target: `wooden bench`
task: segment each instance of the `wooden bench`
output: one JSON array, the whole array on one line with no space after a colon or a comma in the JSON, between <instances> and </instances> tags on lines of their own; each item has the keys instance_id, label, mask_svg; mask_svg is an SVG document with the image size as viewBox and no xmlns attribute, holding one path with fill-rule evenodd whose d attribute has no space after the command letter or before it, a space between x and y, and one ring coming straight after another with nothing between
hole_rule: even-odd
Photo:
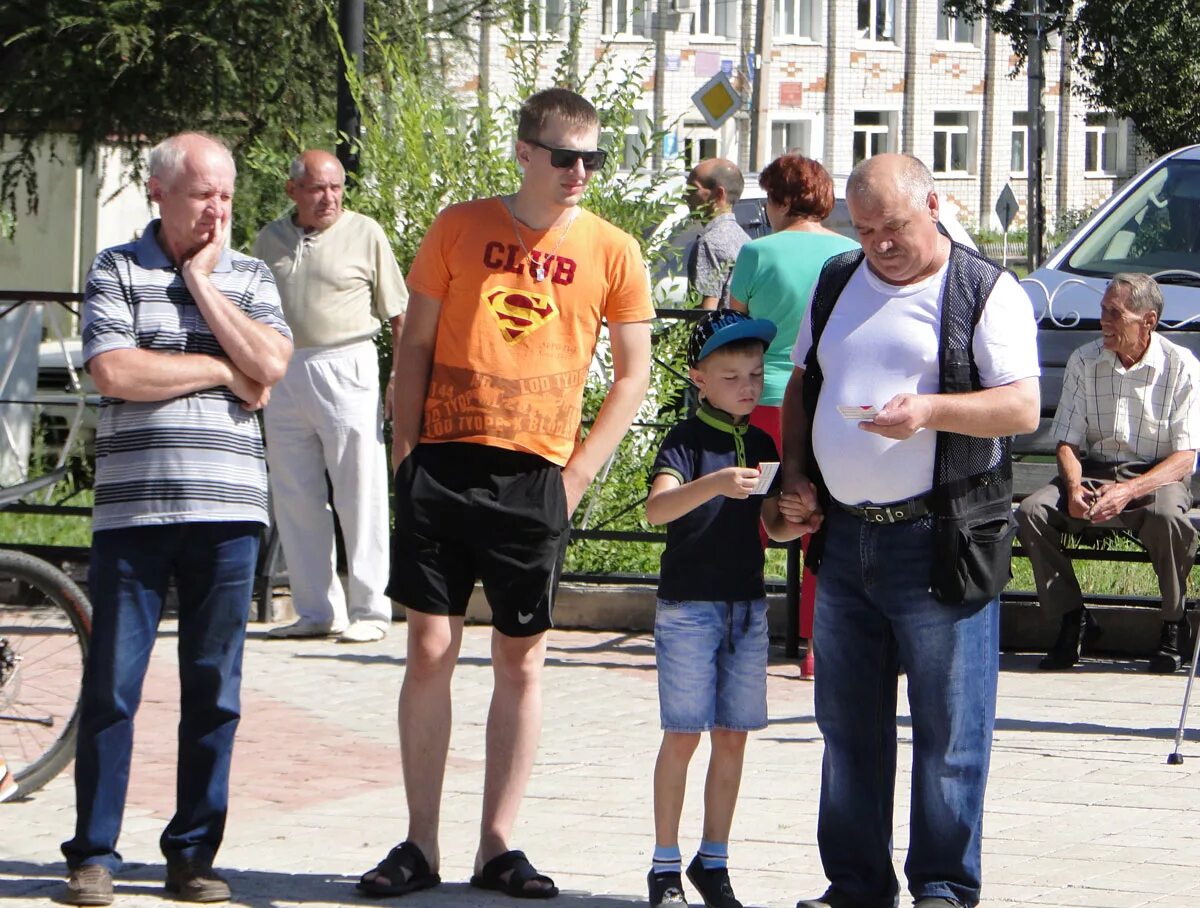
<instances>
[{"instance_id":1,"label":"wooden bench","mask_svg":"<svg viewBox=\"0 0 1200 908\"><path fill-rule=\"evenodd\" d=\"M1056 441L1050 431L1061 393L1067 360L1074 350L1101 337L1098 329L1040 327L1038 335L1039 358L1041 365L1041 423L1035 433L1014 439L1013 456L1014 504L1046 485L1058 474L1055 456ZM1148 554L1142 549L1117 549L1078 544L1065 550L1072 560L1149 563ZM1085 593L1084 600L1089 604L1131 604L1159 607L1158 597L1117 596ZM1200 355L1200 330L1160 331L1164 337ZM1008 591L1001 596L1005 601L1037 602L1036 591ZM1192 477L1193 500L1200 500L1200 473ZM1194 525L1200 528L1200 510L1194 507L1189 515ZM1014 549L1014 557L1028 557L1019 543ZM1112 536L1124 536L1136 542L1132 535L1113 531ZM1188 600L1188 608L1196 607L1196 600Z\"/></svg>"}]
</instances>

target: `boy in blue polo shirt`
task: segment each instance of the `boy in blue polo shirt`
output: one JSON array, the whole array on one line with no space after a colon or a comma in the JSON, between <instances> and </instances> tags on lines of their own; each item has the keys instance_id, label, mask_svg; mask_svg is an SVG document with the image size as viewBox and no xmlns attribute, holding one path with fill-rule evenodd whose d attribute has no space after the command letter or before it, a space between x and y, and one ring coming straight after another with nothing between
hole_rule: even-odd
<instances>
[{"instance_id":1,"label":"boy in blue polo shirt","mask_svg":"<svg viewBox=\"0 0 1200 908\"><path fill-rule=\"evenodd\" d=\"M702 842L686 873L709 908L741 908L730 885L727 867L729 834L740 781L747 733L767 725L766 684L768 637L763 550L758 531L760 520L773 540L788 541L810 530L800 519L800 502L778 494L777 484L760 494L760 465L779 461L771 436L747 422L763 390L763 353L777 332L773 323L723 308L703 317L694 327L688 347L689 375L701 394L700 410L668 433L655 461L645 515L651 524L667 524L667 545L662 555L655 632L661 722L664 732L654 774L655 852L648 882L650 905L684 904L678 836L688 765L703 732L711 732L711 754L706 783Z\"/></svg>"}]
</instances>

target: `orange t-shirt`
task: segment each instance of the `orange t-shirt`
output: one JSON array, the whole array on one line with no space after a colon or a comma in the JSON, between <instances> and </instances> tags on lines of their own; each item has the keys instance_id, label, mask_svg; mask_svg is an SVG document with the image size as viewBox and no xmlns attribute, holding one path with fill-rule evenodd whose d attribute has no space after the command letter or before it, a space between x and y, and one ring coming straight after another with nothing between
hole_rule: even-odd
<instances>
[{"instance_id":1,"label":"orange t-shirt","mask_svg":"<svg viewBox=\"0 0 1200 908\"><path fill-rule=\"evenodd\" d=\"M534 261L544 265L545 279L536 280L515 230L519 229L500 198L487 198L450 206L436 218L423 240L407 277L409 289L442 301L421 437L421 442L472 442L536 454L564 466L575 446L580 423L583 390L603 318L614 324L653 319L648 277L635 239L599 217L580 208L560 246L561 230L538 231L520 225L520 234Z\"/></svg>"}]
</instances>

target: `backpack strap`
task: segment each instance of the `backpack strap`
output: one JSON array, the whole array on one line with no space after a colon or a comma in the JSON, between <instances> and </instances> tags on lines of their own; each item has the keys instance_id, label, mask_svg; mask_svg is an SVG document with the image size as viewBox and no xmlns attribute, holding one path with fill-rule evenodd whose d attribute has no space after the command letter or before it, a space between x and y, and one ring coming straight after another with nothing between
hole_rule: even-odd
<instances>
[{"instance_id":1,"label":"backpack strap","mask_svg":"<svg viewBox=\"0 0 1200 908\"><path fill-rule=\"evenodd\" d=\"M812 332L812 342L805 359L802 389L802 402L808 418L807 448L809 454L806 477L814 484L821 507L828 507L830 498L816 461L812 454L812 423L823 381L823 375L817 355L819 341L835 304L864 257L864 253L859 249L837 255L827 261L822 269L814 290L809 310ZM823 526L810 539L804 563L815 575L818 569L824 550L825 531Z\"/></svg>"},{"instance_id":2,"label":"backpack strap","mask_svg":"<svg viewBox=\"0 0 1200 908\"><path fill-rule=\"evenodd\" d=\"M864 257L863 251L859 249L839 254L827 260L822 269L817 281L810 307L810 316L812 331L812 342L805 360L806 373L815 366L819 372L817 353L819 341L837 300Z\"/></svg>"}]
</instances>

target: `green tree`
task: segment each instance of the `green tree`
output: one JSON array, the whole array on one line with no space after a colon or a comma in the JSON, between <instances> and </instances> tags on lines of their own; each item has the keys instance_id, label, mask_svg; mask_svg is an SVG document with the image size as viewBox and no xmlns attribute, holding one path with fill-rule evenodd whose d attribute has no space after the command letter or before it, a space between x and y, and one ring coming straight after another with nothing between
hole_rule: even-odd
<instances>
[{"instance_id":1,"label":"green tree","mask_svg":"<svg viewBox=\"0 0 1200 908\"><path fill-rule=\"evenodd\" d=\"M247 249L259 228L288 209L283 191L289 160L302 148L335 144L334 95L339 53L335 22L336 0L73 0L11 0L0 8L0 34L14 34L0 54L0 107L4 134L30 150L35 139L69 129L78 135L81 153L104 141L115 141L132 156L173 131L202 128L230 141L239 169L235 208L235 245ZM561 47L505 36L513 91L484 105L476 95L451 91L446 76L469 63L459 24L485 0L464 0L432 20L424 18L425 0L368 0L366 71L352 86L362 114L359 178L347 191L347 206L377 219L387 233L402 269L407 269L427 228L440 209L465 199L515 191L520 179L512 154L517 106L531 92L552 83L584 92L599 108L606 143L614 153L591 182L583 204L639 239L647 262L654 266L668 237L658 227L678 204L683 175L678 167L650 173L647 164L661 133L637 134L635 109L650 62L647 56L629 71L607 55L583 65L578 52L578 15ZM682 398L682 325L656 340L657 375L641 420L651 425L628 434L607 474L592 485L576 519L611 529L645 529L642 507L649 463ZM655 572L658 548L589 542L572 545L568 565L575 570ZM584 431L607 391L607 350L603 341L585 391ZM514 0L496 0L495 28L512 32ZM30 172L14 165L1 171L11 211L14 182ZM390 362L390 337L381 337L381 366ZM6 78L19 71L25 90Z\"/></svg>"},{"instance_id":2,"label":"green tree","mask_svg":"<svg viewBox=\"0 0 1200 908\"><path fill-rule=\"evenodd\" d=\"M1200 140L1200 59L1195 50L1200 43L1200 5L1158 0L1044 0L1045 31L1062 35L1064 52L1073 53L1072 67L1083 77L1074 83L1074 90L1093 107L1133 121L1140 135L1156 154ZM1022 64L1027 56L1027 3L1021 0L944 0L945 12L970 19L987 19L993 29L1011 39Z\"/></svg>"},{"instance_id":3,"label":"green tree","mask_svg":"<svg viewBox=\"0 0 1200 908\"><path fill-rule=\"evenodd\" d=\"M8 156L0 165L0 208L16 215L20 193L36 208L35 148L45 137L55 143L56 152L87 158L101 142L113 142L123 150L123 166L138 180L144 178L140 153L168 134L191 129L208 131L228 140L238 161L257 142L294 147L315 135L332 145L339 52L334 17L337 0L8 0L0 6L0 125ZM483 0L455 0L431 19L424 0L366 0L366 13L377 41L403 45L417 62L428 59L428 33L452 34ZM240 184L235 224L248 230L263 194L244 182Z\"/></svg>"}]
</instances>

